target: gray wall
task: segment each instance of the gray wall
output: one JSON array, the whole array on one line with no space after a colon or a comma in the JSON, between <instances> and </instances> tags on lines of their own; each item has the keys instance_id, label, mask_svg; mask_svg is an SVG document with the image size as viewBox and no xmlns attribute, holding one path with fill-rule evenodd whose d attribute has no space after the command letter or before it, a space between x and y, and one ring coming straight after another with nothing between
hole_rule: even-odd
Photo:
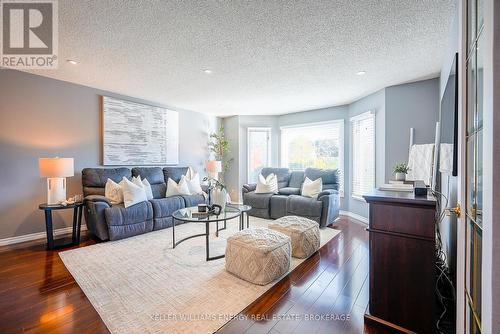
<instances>
[{"instance_id":1,"label":"gray wall","mask_svg":"<svg viewBox=\"0 0 500 334\"><path fill-rule=\"evenodd\" d=\"M68 196L82 193L81 184L81 168L100 166L100 114L99 95L107 95L144 103L148 102L65 82L17 71L1 69L0 74L0 171L2 179L2 189L0 193L0 239L45 231L43 212L38 210L38 204L46 201L46 180L39 177L38 158L56 156L75 158L75 177L68 178ZM207 143L208 133L214 131L217 125L217 118L189 111L179 111L180 132L180 164L190 165L203 173L204 162L208 157ZM54 215L55 228L70 226L70 214L63 212L59 212Z\"/></svg>"},{"instance_id":2,"label":"gray wall","mask_svg":"<svg viewBox=\"0 0 500 334\"><path fill-rule=\"evenodd\" d=\"M409 141L409 132L412 127L415 129L414 136L414 144L434 144L435 138L435 125L438 119L439 111L439 81L438 78L389 87L385 89L386 98L385 107L385 113L386 125L385 129L386 169L386 181L392 178L392 169L395 164L408 161Z\"/></svg>"}]
</instances>

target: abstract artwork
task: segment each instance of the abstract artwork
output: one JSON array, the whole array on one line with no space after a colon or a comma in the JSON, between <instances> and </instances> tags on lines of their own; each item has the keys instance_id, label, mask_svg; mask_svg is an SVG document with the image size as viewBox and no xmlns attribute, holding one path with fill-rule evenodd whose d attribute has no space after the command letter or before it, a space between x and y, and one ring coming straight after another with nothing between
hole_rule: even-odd
<instances>
[{"instance_id":1,"label":"abstract artwork","mask_svg":"<svg viewBox=\"0 0 500 334\"><path fill-rule=\"evenodd\" d=\"M178 164L179 129L178 112L159 107L103 96L102 103L103 147L103 165L155 165Z\"/></svg>"}]
</instances>

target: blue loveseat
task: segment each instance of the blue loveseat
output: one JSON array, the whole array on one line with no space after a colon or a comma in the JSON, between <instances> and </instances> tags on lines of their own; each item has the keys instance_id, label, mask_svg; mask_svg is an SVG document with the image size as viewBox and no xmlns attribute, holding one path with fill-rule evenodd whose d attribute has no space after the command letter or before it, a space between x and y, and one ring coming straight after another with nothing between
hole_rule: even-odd
<instances>
[{"instance_id":1,"label":"blue loveseat","mask_svg":"<svg viewBox=\"0 0 500 334\"><path fill-rule=\"evenodd\" d=\"M304 171L292 171L287 168L263 168L261 174L265 177L274 172L278 179L278 186L279 190L278 194L255 194L256 184L245 184L242 189L243 203L251 206L250 215L267 219L276 219L288 215L293 215L305 217L318 222L321 227L331 225L339 215L340 201L339 191L338 170L309 168ZM305 197L301 196L301 189L306 176L313 181L321 177L323 185L323 191L315 198Z\"/></svg>"},{"instance_id":2,"label":"blue loveseat","mask_svg":"<svg viewBox=\"0 0 500 334\"><path fill-rule=\"evenodd\" d=\"M186 207L195 206L206 201L204 195L176 196L165 198L168 177L178 182L182 175L186 174L188 167L137 167L132 169L126 168L85 168L82 172L82 180L85 208L84 212L88 230L100 240L116 240L165 228L172 226L172 215L174 211ZM140 176L147 179L151 185L154 199L125 208L122 204L112 205L104 195L106 182L108 178L118 183L125 177L130 179L134 176Z\"/></svg>"}]
</instances>

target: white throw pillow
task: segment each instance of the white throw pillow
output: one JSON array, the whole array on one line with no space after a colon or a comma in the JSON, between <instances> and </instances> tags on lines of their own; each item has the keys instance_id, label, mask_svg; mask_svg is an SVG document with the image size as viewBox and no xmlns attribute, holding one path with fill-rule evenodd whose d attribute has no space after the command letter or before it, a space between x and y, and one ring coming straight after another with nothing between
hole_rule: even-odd
<instances>
[{"instance_id":1,"label":"white throw pillow","mask_svg":"<svg viewBox=\"0 0 500 334\"><path fill-rule=\"evenodd\" d=\"M129 207L135 204L142 202L147 201L146 192L143 185L139 186L139 185L135 183L130 181L125 177L123 177L123 182L122 186L124 203L125 208Z\"/></svg>"},{"instance_id":2,"label":"white throw pillow","mask_svg":"<svg viewBox=\"0 0 500 334\"><path fill-rule=\"evenodd\" d=\"M148 201L149 200L154 198L151 185L147 179L141 180L144 187Z\"/></svg>"},{"instance_id":3,"label":"white throw pillow","mask_svg":"<svg viewBox=\"0 0 500 334\"><path fill-rule=\"evenodd\" d=\"M303 183L302 188L301 195L305 197L317 198L318 194L322 192L322 180L323 179L319 178L314 181L310 180L307 176Z\"/></svg>"},{"instance_id":4,"label":"white throw pillow","mask_svg":"<svg viewBox=\"0 0 500 334\"><path fill-rule=\"evenodd\" d=\"M181 180L177 183L169 177L167 184L166 197L169 197L181 195L190 195L190 192L185 178L181 177Z\"/></svg>"},{"instance_id":5,"label":"white throw pillow","mask_svg":"<svg viewBox=\"0 0 500 334\"><path fill-rule=\"evenodd\" d=\"M190 194L191 195L195 195L204 193L203 192L200 182L200 177L198 173L193 173L190 179L188 176L182 176L180 180L184 179L188 187Z\"/></svg>"},{"instance_id":6,"label":"white throw pillow","mask_svg":"<svg viewBox=\"0 0 500 334\"><path fill-rule=\"evenodd\" d=\"M255 193L277 193L278 191L278 183L276 175L274 173L270 173L265 179L262 174L259 174L259 175L256 188Z\"/></svg>"},{"instance_id":7,"label":"white throw pillow","mask_svg":"<svg viewBox=\"0 0 500 334\"><path fill-rule=\"evenodd\" d=\"M153 199L153 195L151 186L147 179L141 180L141 176L140 175L136 177L134 177L132 178L132 182L137 185L144 188L148 200Z\"/></svg>"},{"instance_id":8,"label":"white throw pillow","mask_svg":"<svg viewBox=\"0 0 500 334\"><path fill-rule=\"evenodd\" d=\"M123 200L122 181L119 183L117 183L112 180L108 178L106 183L105 186L105 197L109 200L112 205L123 203Z\"/></svg>"}]
</instances>

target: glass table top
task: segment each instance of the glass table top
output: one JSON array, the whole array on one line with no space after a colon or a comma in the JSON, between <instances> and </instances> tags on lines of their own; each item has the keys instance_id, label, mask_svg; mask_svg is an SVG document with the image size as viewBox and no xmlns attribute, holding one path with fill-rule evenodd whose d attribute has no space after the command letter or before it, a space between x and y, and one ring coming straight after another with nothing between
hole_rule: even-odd
<instances>
[{"instance_id":1,"label":"glass table top","mask_svg":"<svg viewBox=\"0 0 500 334\"><path fill-rule=\"evenodd\" d=\"M251 206L242 204L234 203L229 203L225 206L232 208L237 209L242 212L245 212L251 210L252 208Z\"/></svg>"},{"instance_id":2,"label":"glass table top","mask_svg":"<svg viewBox=\"0 0 500 334\"><path fill-rule=\"evenodd\" d=\"M193 222L209 222L222 221L231 219L236 218L240 216L241 212L238 208L234 207L227 206L219 215L212 214L206 215L199 215L198 208L197 206L193 207L190 207L177 210L173 214L173 218L177 220Z\"/></svg>"}]
</instances>

